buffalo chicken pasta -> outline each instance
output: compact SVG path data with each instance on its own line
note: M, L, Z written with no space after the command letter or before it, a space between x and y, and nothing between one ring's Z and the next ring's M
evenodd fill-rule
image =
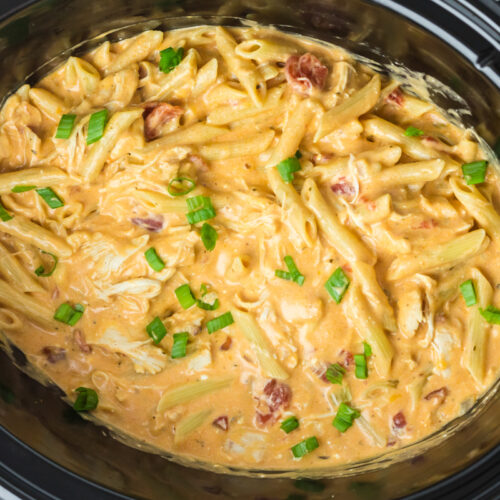
M169 454L206 463L264 469L305 469L357 461L421 440L471 408L496 379L500 366L500 314L497 288L500 281L500 191L496 171L471 133L449 122L434 105L403 91L398 83L376 73L339 48L265 28L199 27L166 32L148 31L113 44L107 41L83 57L72 57L34 86L25 85L6 100L0 114L0 329L40 373L63 389L75 409L134 439Z

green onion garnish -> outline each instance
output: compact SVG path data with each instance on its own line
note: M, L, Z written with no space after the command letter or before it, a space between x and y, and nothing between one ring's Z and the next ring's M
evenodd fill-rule
M291 416L282 421L280 428L287 434L296 429L299 427L299 423L298 419L294 416Z
M206 250L210 251L214 250L218 236L217 232L209 223L204 223L201 229L200 235L204 246L205 246Z
M315 436L312 436L299 443L291 448L291 450L295 458L301 458L305 455L311 452L320 446L317 439Z
M63 114L61 118L56 131L55 138L62 139L68 139L71 135L74 126L76 115L74 114Z
M480 314L484 317L486 321L492 324L500 324L500 309L497 308L491 305L484 309L480 309Z
M181 196L185 195L189 193L195 189L196 185L195 181L187 177L177 177L172 179L169 184L167 189L168 193L172 196ZM187 184L187 186L184 185Z
M159 344L161 340L165 337L167 331L161 319L157 316L146 326L146 330L148 334L152 339L155 344Z
M343 376L345 374L345 370L340 364L336 363L335 364L331 364L328 368L325 374L326 379L333 384L342 384Z
M42 198L47 204L50 208L55 209L64 206L64 203L60 197L49 187L41 188L35 190Z
M73 307L67 303L62 303L57 309L54 315L54 319L61 322L71 326L74 326L81 318L83 316L84 308L81 304L77 304Z
M160 52L160 57L159 68L161 72L167 73L171 72L181 61L184 54L184 50L181 46L178 50L171 47L170 48L165 49Z
M284 260L289 272L278 270L275 271L275 276L276 276L282 279L293 281L302 286L306 278L301 274L296 265L292 257L290 256L285 256Z
M8 221L12 219L13 217L7 211L1 202L0 203L0 219L3 221Z
M52 257L53 261L53 263L52 267L49 271L45 271L45 268L43 264L38 267L35 271L35 274L40 277L47 277L51 276L54 272L57 266L58 262L58 258L57 256L53 254L48 252L42 251L42 253L46 254Z
M345 403L340 403L336 416L331 424L335 427L341 432L345 432L348 428L352 426L354 420L360 416L360 412L350 407Z
M210 198L202 195L189 198L186 200L188 208L191 211L186 214L187 219L190 224L194 224L206 220L213 218L216 214L211 202Z
M216 299L213 304L209 304L209 303L198 300L196 301L197 307L198 307L205 310L211 310L209 311L215 310L219 308L220 304L218 299Z
M467 306L469 307L477 303L477 299L475 291L474 285L471 278L460 285L460 290L463 297Z
M206 283L202 283L200 287L200 292L202 297L209 293L207 284Z
M171 357L175 359L176 358L181 358L186 356L186 351L189 335L187 332L181 332L173 334L173 344L171 352Z
M368 357L372 355L372 350L371 346L367 342L363 342L364 354L367 358Z
M108 109L103 109L99 111L92 114L90 118L88 126L87 138L86 142L88 146L100 140L104 134L105 127L108 119Z
M404 135L408 137L416 137L421 136L425 133L420 129L412 126L410 126L405 130Z
M75 402L73 406L73 409L78 412L89 411L96 409L98 405L98 396L95 390L88 388L84 387L80 387L75 390L79 393Z
M275 270L275 276L279 278L291 281L293 281L293 277L291 273L286 271L280 270Z
M348 288L350 281L340 266L334 272L329 278L324 285L330 296L334 299L337 304L339 304Z
M184 309L188 309L189 308L196 303L196 299L194 297L188 284L184 284L175 289L175 294L179 302Z
M289 183L293 181L294 177L294 172L299 171L301 167L299 160L295 157L290 157L285 160L281 161L276 167L280 175L284 182Z
M164 269L165 265L164 261L161 258L157 253L154 247L150 247L144 254L148 263L153 270L157 272L158 272Z
M18 185L14 187L13 187L11 191L11 192L16 193L21 193L26 192L37 188L33 185Z
M355 367L355 374L356 378L361 379L365 379L368 377L368 373L367 362L365 354L356 354L354 355Z
M486 170L489 163L485 160L479 161L468 163L462 165L462 171L467 184L469 185L474 184L479 184L485 181Z
M209 334L226 327L234 323L234 320L231 312L227 312L207 322L206 326Z

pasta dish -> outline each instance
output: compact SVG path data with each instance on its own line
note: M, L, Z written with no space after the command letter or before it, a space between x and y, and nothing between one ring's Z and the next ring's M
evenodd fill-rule
M204 26L166 32L148 31L116 43L106 42L81 57L71 57L34 86L24 85L6 100L0 114L0 331L46 379L61 387L74 409L132 438L169 454L215 464L264 469L305 469L357 461L421 440L470 408L496 380L500 366L499 296L500 185L495 170L472 132L450 122L436 106L403 89L400 83L377 73L337 47L263 27L229 28Z

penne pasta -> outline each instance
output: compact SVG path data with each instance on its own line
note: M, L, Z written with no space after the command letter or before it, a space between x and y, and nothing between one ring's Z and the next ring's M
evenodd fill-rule
M255 319L250 313L244 312L234 308L231 312L238 327L250 344L252 349L257 357L260 367L265 376L282 380L289 378L288 374L276 359L276 355L272 351L263 333Z
M54 254L61 257L69 257L72 253L72 249L64 239L56 235L51 231L33 222L22 215L17 215L10 220L6 221L0 221L0 231L7 233L29 244L31 244L46 252Z
M9 193L17 186L34 186L38 188L52 186L64 183L68 178L65 172L55 167L32 167L4 173L0 173L0 195Z
M451 267L477 254L489 241L488 237L483 229L478 229L453 239L445 243L426 248L420 253L416 255L409 254L398 257L391 263L387 272L387 279L392 280L398 280L416 273L427 273L445 267Z
M43 292L44 288L36 281L34 277L19 261L15 256L11 253L0 243L0 271L6 281L10 282L12 286L19 286L23 292Z
M205 409L200 411L193 414L188 415L179 421L176 425L175 431L174 442L177 445L184 441L189 435L201 426L205 422L212 412L212 409Z

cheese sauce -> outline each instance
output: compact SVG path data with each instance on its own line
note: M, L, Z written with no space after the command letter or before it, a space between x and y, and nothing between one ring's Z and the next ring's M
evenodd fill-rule
M97 407L88 411L101 422L157 449L214 464L263 469L304 469L353 462L418 441L470 409L478 397L496 380L500 363L498 292L500 279L498 207L500 183L472 134L448 122L433 105L403 91L397 83L380 77L340 49L263 28L232 29L200 27L162 33L151 31L111 45L108 41L82 58L72 57L33 88L23 86L7 100L0 114L0 194L4 210L0 227L0 328L27 356L30 362L75 401L81 388L92 389L98 396ZM64 205L51 209L39 188L50 188ZM76 115L66 139L59 123L63 114ZM175 292L186 283L191 291L184 310ZM109 121L103 129L92 114L107 108ZM174 349L174 334L188 333L185 354L181 340ZM152 247L159 258L155 263L144 254ZM70 309L67 317L55 314L65 303Z

